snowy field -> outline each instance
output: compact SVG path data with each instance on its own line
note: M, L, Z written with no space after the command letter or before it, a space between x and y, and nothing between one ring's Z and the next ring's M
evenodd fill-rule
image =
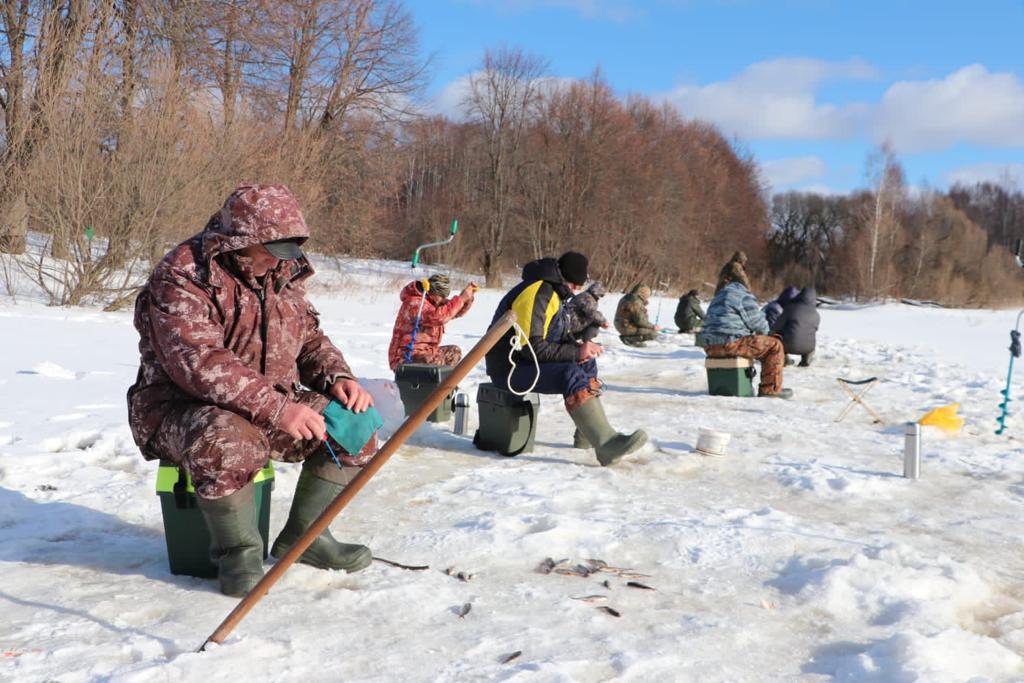
M599 369L609 388L603 400L614 426L647 429L653 444L615 468L598 468L592 452L571 449L572 425L558 397L544 397L536 450L512 459L481 452L447 426L427 425L386 466L331 526L337 538L368 544L381 557L431 568L412 572L379 563L353 576L295 565L225 642L204 653L194 652L237 602L218 593L215 581L170 575L154 486L155 466L136 453L126 422L125 393L137 370L136 336L129 313L55 309L21 299L0 306L0 681L476 681L1024 681L1024 401L1012 403L1005 436L993 435L1016 311L953 311L893 305L824 309L817 361L810 369L786 368L785 381L796 393L793 401L708 397L701 353L689 335L668 334L644 349L627 348L607 334ZM385 354L404 273L365 262L326 273L312 294L326 328L361 377L389 378ZM958 401L967 425L956 437L925 428L921 480L902 478L903 425L937 406ZM449 325L448 340L468 348L482 335L501 293L485 290L468 316ZM833 420L848 401L834 379L882 377L867 399L887 422L876 426L859 406L838 425ZM283 526L299 467L280 464L272 504L271 534ZM691 451L701 426L732 434L726 456L706 458ZM537 571L547 558L575 565L628 569L581 576ZM462 386L472 396L485 377L481 365ZM670 324L675 301L664 301L660 321ZM1013 396L1024 400L1024 379L1017 377ZM611 316L616 297L606 297L603 308Z

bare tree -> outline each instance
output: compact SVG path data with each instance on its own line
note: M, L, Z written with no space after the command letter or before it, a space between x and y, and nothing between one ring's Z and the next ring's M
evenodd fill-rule
M463 103L466 114L479 126L486 164L479 178L481 199L485 203L487 214L483 229L482 265L488 286L500 286L502 259L507 231L514 208L518 177L525 161L522 149L528 127L535 116L540 90L539 80L547 68L545 61L516 49L486 51L480 70L469 79L469 91Z

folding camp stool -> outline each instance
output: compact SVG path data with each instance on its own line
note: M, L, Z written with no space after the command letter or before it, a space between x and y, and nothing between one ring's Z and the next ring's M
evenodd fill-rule
M873 418L874 423L882 423L883 421L878 415L863 399L866 393L879 382L877 377L871 377L863 380L853 380L845 378L837 378L837 381L850 397L850 402L843 410L836 419L835 422L841 422L850 411L858 404L862 406ZM864 387L856 394L851 387Z

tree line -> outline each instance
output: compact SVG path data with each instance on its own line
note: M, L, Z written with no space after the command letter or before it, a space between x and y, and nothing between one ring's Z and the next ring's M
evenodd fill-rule
M151 266L169 246L199 230L233 186L244 180L287 183L298 196L314 233L312 248L330 254L408 259L413 245L443 237L452 218L460 220L460 237L439 257L447 263L481 273L492 286L533 258L575 248L591 255L593 275L617 289L642 281L665 292L712 286L720 264L736 249L747 250L760 294L795 280L834 295L946 297L952 302L987 301L1017 275L1008 252L1021 222L1019 194L973 188L909 197L891 154L880 160L873 187L846 197L768 196L755 159L713 127L645 97L617 95L597 70L586 80L553 79L544 60L513 48L488 51L466 82L459 110L448 116L424 114L420 105L430 64L420 51L413 17L399 0L11 0L0 8L0 274L9 292L18 278L32 279L57 305L96 301L116 306L129 302Z
M1022 300L1024 273L1014 258L1018 240L1024 237L1024 192L989 182L968 185L956 184L945 192L907 188L902 168L890 149L884 146L869 160L870 187L839 197L789 191L773 196L770 213L771 226L767 234L768 269L776 285L792 283L815 286L820 293L864 299L903 298L934 300L956 306L1012 304Z

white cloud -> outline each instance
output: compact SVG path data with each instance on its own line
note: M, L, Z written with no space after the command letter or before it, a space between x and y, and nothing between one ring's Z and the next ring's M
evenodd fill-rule
M463 120L465 116L462 110L462 104L470 90L470 84L473 74L467 74L448 83L426 108L432 113L443 115L454 120Z
M945 175L945 180L951 185L958 183L966 185L973 185L980 182L990 182L1013 188L1024 188L1024 163L1009 163L1003 164L992 162L984 162L961 167L950 172Z
M842 80L869 80L877 77L876 69L862 60L854 59L843 62L834 62L805 58L787 58L754 63L733 79L704 85L682 85L663 96L675 105L684 116L707 120L716 124L726 132L747 139L834 139L850 137L856 133L867 112L863 104L836 105L817 102L816 91L824 82Z
M815 194L823 196L840 196L848 194L848 191L836 189L823 184L812 184L796 188L796 191L809 194Z
M805 181L819 178L825 175L827 167L824 161L816 156L803 156L799 157L770 160L761 163L761 169L765 180L774 188L784 188Z
M1014 73L992 73L979 63L964 67L942 79L898 82L889 87L878 106L872 127L873 136L878 142L889 140L898 152L908 153L945 148L957 143L967 143L997 147L1024 146L1024 82Z

